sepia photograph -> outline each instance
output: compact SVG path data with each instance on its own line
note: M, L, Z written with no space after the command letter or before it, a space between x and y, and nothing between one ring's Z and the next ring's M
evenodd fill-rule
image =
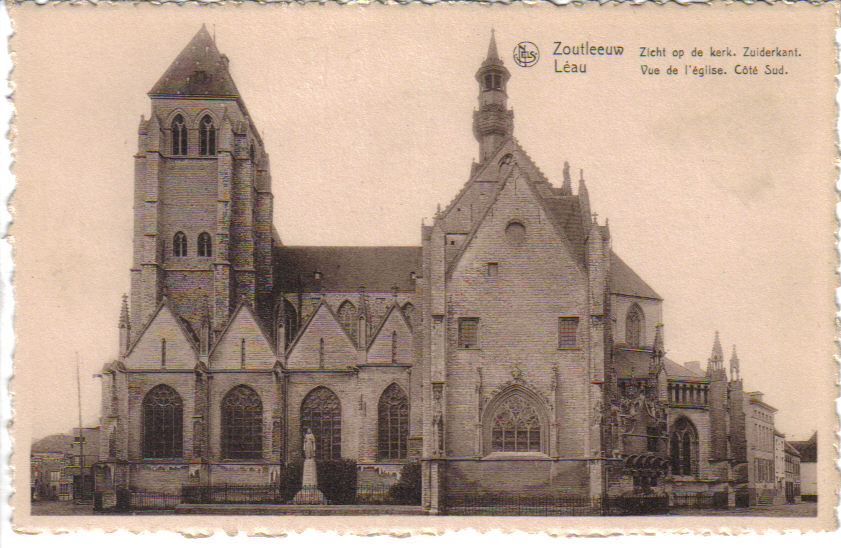
M836 5L586 6L464 5L130 5L42 6L9 4L12 23L15 189L12 199L15 295L13 404L14 524L21 532L75 529L285 531L300 527L353 531L505 527L533 531L628 531L644 526L661 531L824 530L838 527L836 304Z

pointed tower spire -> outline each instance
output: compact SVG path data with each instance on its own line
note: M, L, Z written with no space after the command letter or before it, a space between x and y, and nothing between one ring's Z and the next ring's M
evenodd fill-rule
M506 87L510 74L499 57L494 32L492 31L486 59L482 63L476 74L476 78L480 85L479 102L479 109L474 112L474 135L480 145L479 161L484 164L499 147L507 137L511 136L513 131L513 112L507 108L507 98Z
M716 331L713 345L710 357L708 361L708 369L713 370L719 370L723 368L723 352L718 330Z
M565 161L563 171L563 182L561 192L564 195L571 195L572 193L571 185L570 168L569 162Z
M740 380L740 374L739 370L740 364L736 349L736 345L733 345L732 354L730 360L730 380Z

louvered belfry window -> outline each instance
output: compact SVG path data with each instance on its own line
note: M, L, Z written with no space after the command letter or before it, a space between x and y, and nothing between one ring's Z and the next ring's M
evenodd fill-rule
M199 257L212 257L212 242L211 237L208 232L203 232L198 236L197 243L197 249Z
M173 238L173 255L176 257L183 257L187 256L188 250L187 239L183 232L178 231Z
M341 406L338 398L332 391L325 387L317 387L310 392L303 401L301 409L301 440L306 433L307 429L311 429L316 441L316 460L333 460L341 458Z
M513 394L500 403L494 414L491 436L493 451L512 452L541 452L541 424L536 410L530 401L525 397L519 394Z
M467 349L476 348L478 347L478 334L479 318L460 318L458 324L458 344L459 348Z
M145 396L142 403L143 417L143 458L182 458L183 441L182 436L183 407L181 398L175 390L169 386L161 384L154 387Z
M214 126L212 118L208 115L205 115L200 122L199 132L200 156L216 156L216 130Z
M263 418L261 398L251 387L240 385L231 389L224 397L222 403L222 459L251 460L262 459L262 424Z
M405 392L399 385L393 383L385 389L380 398L378 406L378 456L380 460L399 460L407 458L407 449L409 409L409 403Z
M174 117L172 121L171 128L172 152L173 155L187 155L187 129L183 117L179 114Z

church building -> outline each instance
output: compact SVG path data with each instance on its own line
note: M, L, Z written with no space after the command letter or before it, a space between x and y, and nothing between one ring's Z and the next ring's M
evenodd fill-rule
M421 229L421 245L401 247L325 247L285 245L272 224L274 200L266 147L228 70L229 61L203 27L150 90L151 116L141 119L135 158L133 258L130 299L124 299L120 319L119 358L103 368L101 443L97 488L108 502L119 489L176 493L188 486L277 484L288 464L301 460L303 434L310 428L316 439L316 460L348 459L356 463L358 486L394 484L407 462L421 463L423 507L435 514L470 493L561 494L589 497L647 491L729 491L731 457L728 407L729 390L718 340L707 370L677 365L663 355L662 298L612 250L610 229L593 214L582 169L574 184L567 164L559 186L552 185L514 137L513 111L507 106L509 75L493 39L475 75L479 96L472 127L480 152L461 191Z

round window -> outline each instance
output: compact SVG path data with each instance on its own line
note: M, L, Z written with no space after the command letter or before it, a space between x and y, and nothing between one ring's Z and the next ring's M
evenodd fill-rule
M513 245L519 245L523 243L525 239L526 231L524 225L517 221L511 221L507 226L505 230L505 237L508 242Z

